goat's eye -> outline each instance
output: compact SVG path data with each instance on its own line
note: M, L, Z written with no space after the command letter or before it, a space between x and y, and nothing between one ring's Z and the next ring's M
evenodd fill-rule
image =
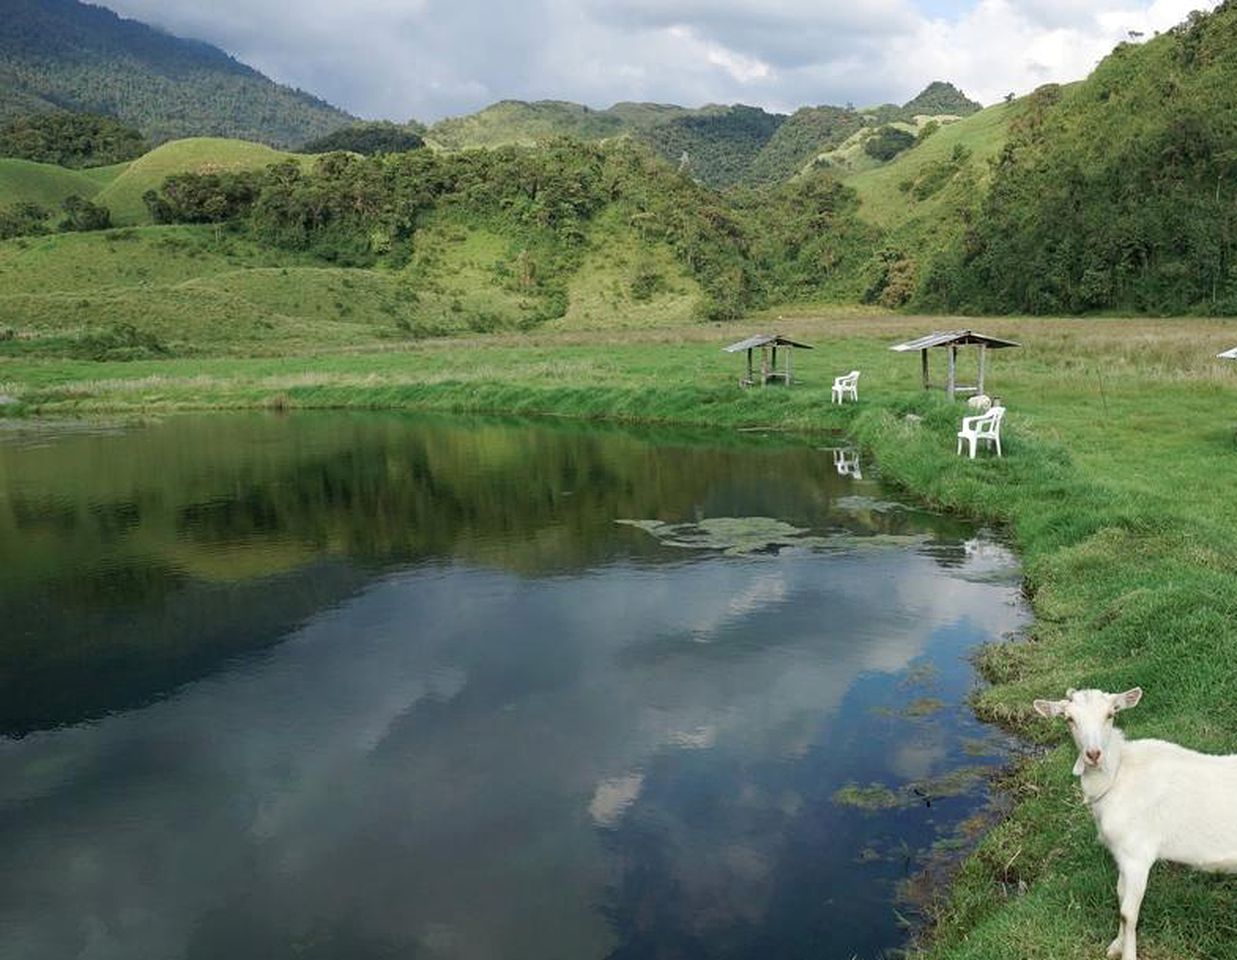
M1071 717L1066 717L1068 725L1072 726L1075 725L1075 720Z

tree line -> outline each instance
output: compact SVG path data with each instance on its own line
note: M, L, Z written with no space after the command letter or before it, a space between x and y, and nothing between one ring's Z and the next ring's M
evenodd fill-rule
M770 302L818 295L846 269L872 239L858 221L855 194L823 172L769 190L738 193L728 199L673 170L647 148L629 141L586 143L562 138L531 148L512 147L444 153L421 150L368 157L339 152L322 156L309 170L290 160L257 172L178 173L143 197L155 221L169 223L237 223L263 241L287 249L308 252L340 265L364 266L407 260L417 228L433 217L451 217L506 235L536 263L535 282L548 295L579 267L592 229L603 213L613 213L642 243L665 243L705 291L704 317L729 318Z

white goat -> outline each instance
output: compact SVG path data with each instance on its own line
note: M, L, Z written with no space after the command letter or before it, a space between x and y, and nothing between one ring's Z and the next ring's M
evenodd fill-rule
M1211 871L1237 872L1237 755L1219 756L1200 753L1160 739L1127 740L1112 724L1116 711L1136 706L1143 694L1138 687L1116 695L1098 690L1067 690L1067 700L1034 700L1034 709L1044 717L1065 716L1079 754L1072 773L1079 776L1084 799L1097 823L1100 839L1112 854L1118 868L1119 931L1107 950L1107 957L1136 960L1136 926L1149 872L1156 860L1171 861Z
M970 409L981 413L986 412L994 405L992 398L984 394L977 394L968 398L965 405Z

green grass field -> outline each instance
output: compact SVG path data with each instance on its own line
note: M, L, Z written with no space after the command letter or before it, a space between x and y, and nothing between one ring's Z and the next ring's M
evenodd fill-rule
M1226 480L1237 470L1237 366L1213 359L1214 352L1237 343L1237 324L1216 320L985 320L981 328L1025 344L992 356L988 387L1007 403L1006 457L956 458L952 436L962 409L918 388L918 358L888 351L889 343L954 321L855 312L785 316L778 327L817 346L796 359L803 381L791 389L739 390L738 361L720 346L766 324L672 326L608 332L564 330L424 342L384 350L261 358L228 357L105 363L12 357L0 360L0 391L19 401L0 410L58 415L243 407L415 407L772 429L846 429L889 480L939 507L1002 524L1021 553L1036 620L1028 636L1007 644L997 636L979 659L992 684L977 693L976 708L1038 742L1062 744L1065 731L1032 716L1031 698L1060 695L1066 686L1145 687L1145 701L1122 721L1132 736L1163 736L1203 750L1237 751L1237 718L1224 706L1237 698L1237 503ZM937 960L1098 957L1115 931L1114 871L1077 796L1069 751L1063 746L1019 764L1005 784L1015 806L965 863L948 899L935 904L936 936L921 955ZM1153 873L1140 928L1140 947L1153 960L1233 956L1237 880L1160 866ZM853 366L862 370L859 405L829 405L829 381Z
M73 170L55 165L11 158L0 158L0 207L23 202L31 202L56 211L64 199L75 194L87 199L94 197L102 188L102 172ZM107 167L98 170L110 171L115 168Z

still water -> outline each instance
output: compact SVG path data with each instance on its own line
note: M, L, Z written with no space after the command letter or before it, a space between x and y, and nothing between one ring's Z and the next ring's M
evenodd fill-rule
M0 425L0 956L6 958L442 958L448 960L639 958L874 958L903 941L896 892L927 850L984 802L982 770L1000 762L1006 746L963 703L975 680L966 653L1022 624L1013 557L972 528L898 502L872 480L838 475L854 465L806 440L383 415L196 416L138 425Z

